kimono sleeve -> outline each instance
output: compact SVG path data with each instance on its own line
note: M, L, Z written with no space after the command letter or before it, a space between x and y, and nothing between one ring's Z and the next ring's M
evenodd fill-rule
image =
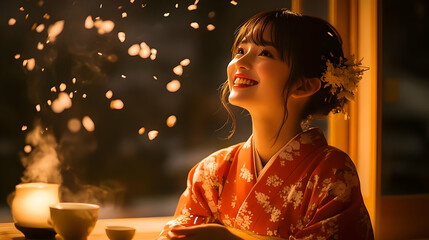
M176 225L189 226L215 222L219 220L218 203L220 192L222 190L223 182L230 166L230 161L231 149L226 149L217 152L209 156L192 168L188 175L187 183L187 187L181 196L174 215L174 219L166 224L160 235L165 236L169 230Z
M295 233L289 239L315 239L319 240L328 239L344 239L353 240L374 239L373 232L370 219L362 198L359 181L355 167L348 155L337 149L328 149L326 154L323 160L320 164L313 172L307 185L306 191L310 191L311 195L305 215L295 227Z

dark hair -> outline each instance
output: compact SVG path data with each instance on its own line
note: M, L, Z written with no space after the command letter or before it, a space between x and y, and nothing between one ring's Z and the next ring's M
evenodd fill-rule
M284 87L283 96L285 100L284 105L284 119L288 116L287 105L287 99L289 95L290 86L304 78L321 78L326 69L326 63L328 60L334 64L338 64L344 56L343 54L341 37L335 28L325 20L315 17L297 14L286 9L267 11L259 13L249 19L237 29L234 43L232 47L232 53L234 59L236 49L245 36L250 41L258 45L267 45L263 38L264 31L271 26L271 41L283 60L289 65L291 69L289 77ZM326 87L325 81L321 81L322 85L318 92L312 95L304 109L301 121L303 121L314 115L326 115L331 111L340 107L344 104L330 93L331 87ZM227 80L222 86L221 97L222 103L228 112L233 122L233 128L231 132L230 137L234 134L235 128L235 119L229 106L227 99L230 90ZM278 134L283 126L285 120L280 128Z

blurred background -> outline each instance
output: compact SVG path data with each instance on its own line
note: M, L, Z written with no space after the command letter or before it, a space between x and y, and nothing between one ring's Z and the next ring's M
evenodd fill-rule
M233 138L227 140L231 126L219 99L219 87L226 79L226 67L230 60L235 29L249 17L260 11L291 6L291 1L268 0L264 1L161 1L139 0L131 1L29 0L25 1L1 1L0 12L1 43L0 100L0 221L11 221L7 198L25 174L24 181L41 180L40 176L28 177L25 168L50 154L49 158L54 167L38 164L38 172L59 169L60 178L47 177L49 182L63 182L63 200L95 201L103 205L101 217L134 217L172 215L179 196L186 186L186 174L192 166L214 151L247 139L250 135L250 122L247 114L235 108L239 128ZM155 57L133 56L131 46L143 42L156 52ZM60 99L60 92L68 93L63 108L71 101L71 108L54 110L53 102ZM179 75L172 71L183 59L190 59L190 64L183 67L183 74ZM175 92L167 91L167 84L173 80L178 80L181 87ZM173 127L167 126L166 119L173 114L177 119ZM150 141L148 133L155 129L159 134ZM111 105L112 100L122 100L123 107ZM62 31L54 24L64 20ZM119 31L125 33L125 38L118 38ZM88 21L96 24L89 29ZM200 27L191 26L195 21ZM92 122L96 130L88 126Z

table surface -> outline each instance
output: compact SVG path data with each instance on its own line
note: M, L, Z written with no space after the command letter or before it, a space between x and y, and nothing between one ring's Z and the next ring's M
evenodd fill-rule
M153 240L158 238L159 234L166 222L172 219L172 217L153 217L149 218L135 218L113 219L99 219L96 224L94 229L91 233L87 240L109 240L105 232L105 226L127 226L136 228L136 233L133 240L144 240L149 239ZM25 240L24 235L20 231L15 228L14 223L0 223L0 239L3 240L9 239L10 240ZM57 235L56 238L58 240L62 240L62 238Z

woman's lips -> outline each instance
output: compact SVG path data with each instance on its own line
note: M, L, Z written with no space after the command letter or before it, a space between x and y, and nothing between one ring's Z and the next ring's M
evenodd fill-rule
M240 74L236 74L235 77L234 83L234 87L239 87L241 88L246 87L250 87L258 84L258 82L244 75Z

